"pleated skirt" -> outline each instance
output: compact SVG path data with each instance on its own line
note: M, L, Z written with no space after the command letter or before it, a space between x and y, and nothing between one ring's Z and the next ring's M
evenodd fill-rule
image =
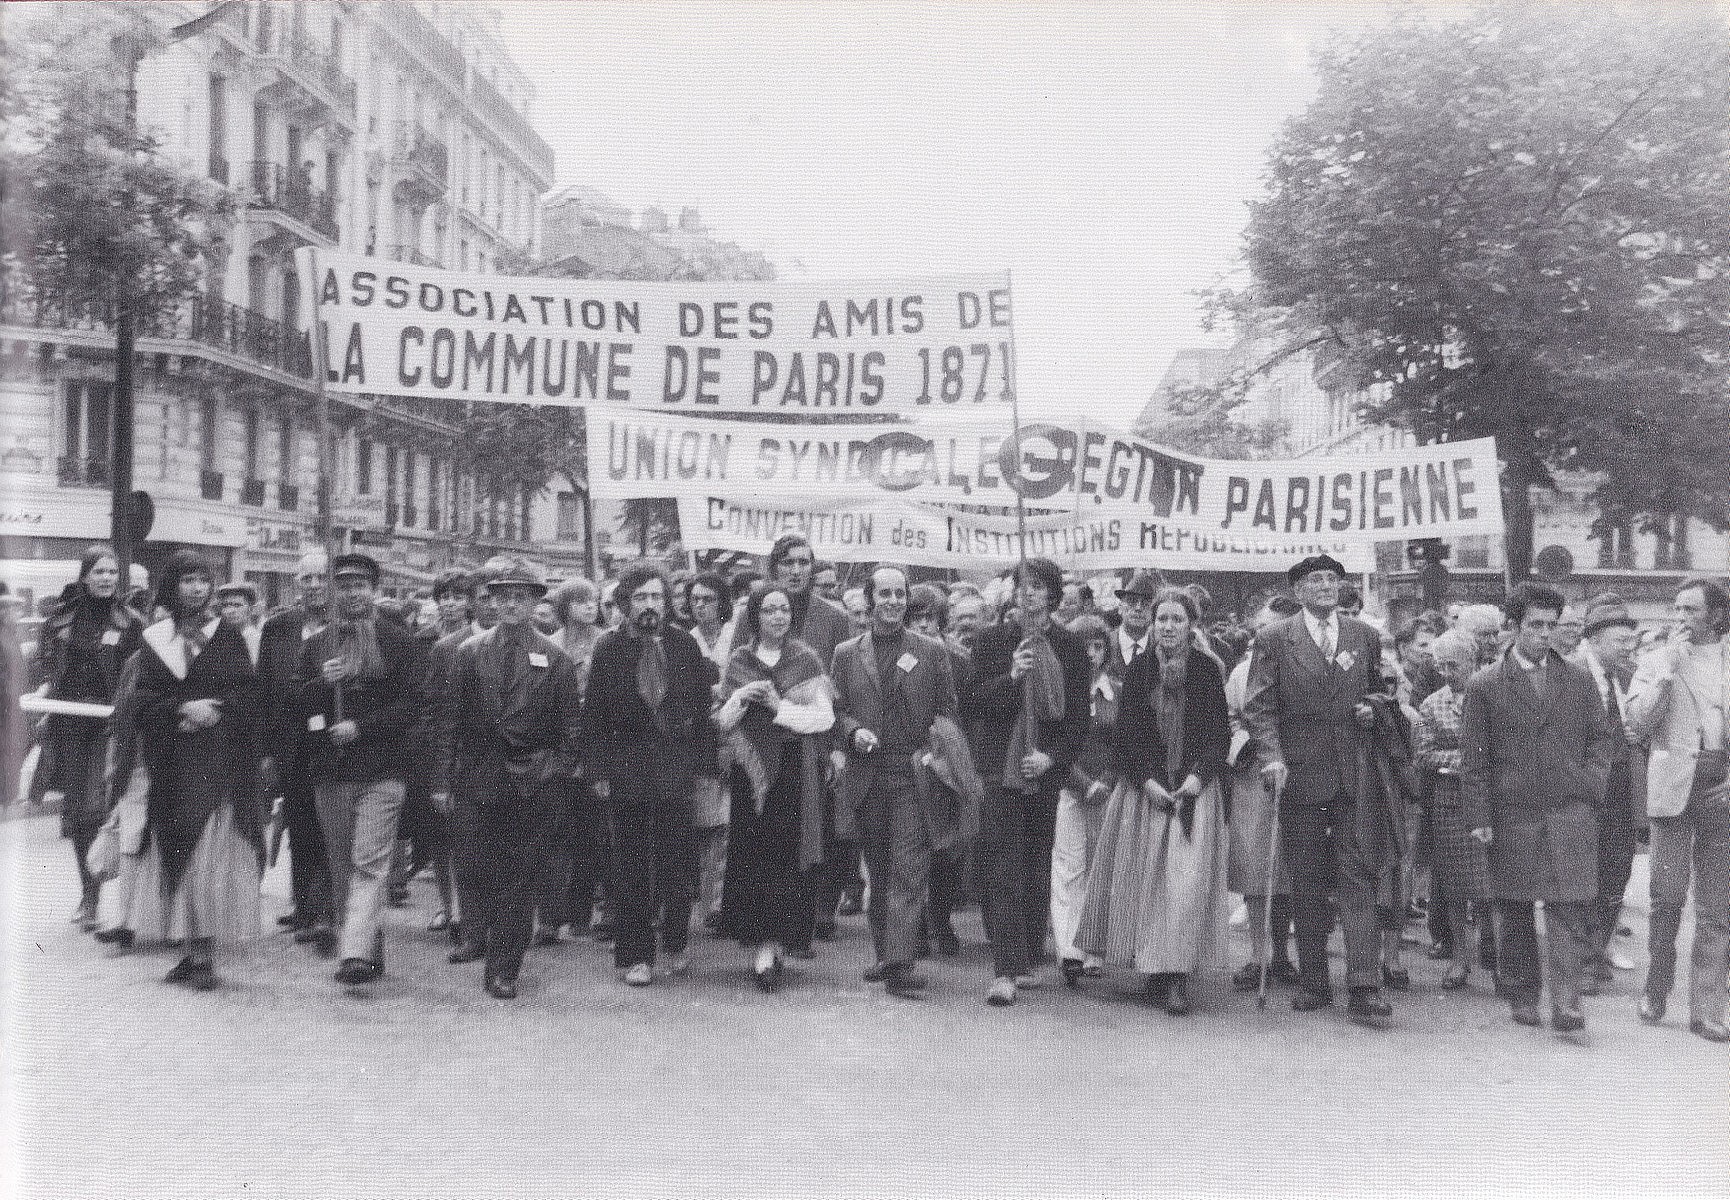
M1229 910L1227 890L1228 840L1218 782L1206 788L1197 801L1191 833L1186 835L1179 821L1150 802L1139 786L1121 783L1108 800L1075 945L1084 952L1099 956L1107 965L1126 966L1151 974L1188 973L1226 966Z

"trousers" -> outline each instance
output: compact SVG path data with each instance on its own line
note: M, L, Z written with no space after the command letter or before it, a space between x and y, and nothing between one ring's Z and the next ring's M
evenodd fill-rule
M1049 916L1051 863L1058 804L1056 791L1028 793L1005 787L998 779L986 778L981 808L979 832L975 846L975 879L987 936L991 944L995 976L1015 977L1027 973L1041 954Z
M1105 802L1086 803L1067 788L1060 793L1055 825L1050 875L1050 919L1056 951L1060 958L1078 960L1084 956L1074 943L1088 889L1090 866L1103 822Z
M924 899L930 874L930 849L924 817L911 768L897 770L881 762L859 814L862 834L862 849L871 884L867 914L877 960L889 965L910 966L915 961Z
M1545 967L1540 969L1534 901L1496 899L1495 903L1500 919L1497 976L1502 994L1512 1003L1537 1003L1546 975L1554 1010L1577 1012L1590 952L1588 927L1592 903L1543 901L1545 926Z
M1589 936L1593 962L1607 964L1608 950L1619 922L1624 896L1632 871L1637 839L1630 803L1631 786L1628 762L1613 763L1604 802L1597 810L1599 895L1590 910Z
M335 922L340 925L340 958L366 960L382 965L382 918L398 825L406 791L405 783L398 778L361 782L325 782L314 785L316 807L327 851Z
M644 757L636 776L613 781L610 808L615 924L614 965L623 970L639 963L654 964L656 956L655 916L658 910L661 920L661 946L670 954L682 954L688 945L690 918L695 896L696 868L691 812L691 773L662 757Z
M1346 956L1346 981L1349 988L1378 986L1380 981L1380 932L1376 904L1384 865L1370 863L1360 847L1352 817L1356 801L1342 791L1323 804L1282 803L1280 814L1281 849L1291 885L1291 906L1303 988L1324 996L1330 991L1327 945L1334 918L1333 896L1337 903Z
M1724 777L1723 760L1698 766L1690 799L1680 816L1651 818L1649 966L1645 989L1652 998L1665 998L1673 985L1676 966L1676 942L1692 879L1695 920L1689 987L1691 1019L1723 1022L1726 1010L1726 971L1730 961L1730 799L1704 794Z
M486 977L516 980L530 937L533 909L542 873L546 845L563 820L566 801L560 781L536 784L505 778L487 796L459 795L452 816L455 862L463 913L464 939L484 946Z
M283 768L284 826L290 849L290 882L294 913L305 925L330 921L332 902L328 854L314 795L314 790L304 771L291 762Z

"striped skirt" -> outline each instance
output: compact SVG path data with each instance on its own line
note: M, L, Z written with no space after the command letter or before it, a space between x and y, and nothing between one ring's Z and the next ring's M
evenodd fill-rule
M1229 910L1226 884L1228 844L1218 781L1206 787L1197 802L1191 831L1187 836L1176 817L1156 807L1137 784L1121 783L1108 801L1092 866L1076 946L1110 965L1129 966L1148 974L1187 973L1226 966Z
M132 929L141 941L164 941L206 937L226 945L261 937L260 864L256 847L236 828L230 804L220 804L210 816L177 887L170 894L155 833L147 831L141 852L123 864L121 878L108 886L124 883L124 894L114 897L121 910L113 925Z

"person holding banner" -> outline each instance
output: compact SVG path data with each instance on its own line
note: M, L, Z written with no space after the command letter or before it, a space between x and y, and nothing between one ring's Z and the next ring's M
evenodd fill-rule
M1113 738L1113 767L1117 782L1105 812L1076 945L1110 965L1131 966L1147 974L1147 997L1175 1016L1192 1011L1188 980L1196 971L1224 963L1228 927L1226 810L1220 784L1232 735L1220 663L1193 638L1201 613L1193 598L1181 589L1165 588L1155 606L1153 651L1137 657L1125 673Z
M1083 747L1089 726L1089 668L1085 643L1053 620L1053 610L1063 591L1062 572L1050 559L1031 558L1015 571L1015 615L979 633L972 674L960 703L963 716L972 723L976 762L985 786L975 858L975 878L993 956L994 977L986 1001L999 1007L1015 1004L1019 991L1040 984L1035 971L1048 923L1050 874L1059 791Z
M814 652L792 635L794 595L778 584L755 587L744 606L738 631L747 641L732 651L719 689L726 696L714 720L721 738L720 760L733 801L722 902L722 928L750 953L753 978L763 991L779 989L787 943L807 933L811 899L806 876L822 862L825 832L830 823L824 779L826 735L835 722L831 682Z
M67 588L45 621L39 635L38 662L48 698L111 705L123 665L140 644L142 621L120 598L118 560L107 545L93 545L82 555L78 580ZM108 814L103 783L108 724L104 717L55 714L45 719L42 731L41 768L49 773L46 793L59 796L61 835L71 840L81 887L81 898L72 918L86 932L96 929L99 884L87 868L85 855Z
M660 912L660 945L669 957L668 975L686 970L690 919L695 896L696 868L692 828L692 795L696 775L715 773L717 761L712 716L714 670L689 634L667 623L668 585L664 573L653 564L634 563L619 576L617 594L623 601L624 623L597 643L582 708L589 778L598 795L609 803L612 836L616 970L629 986L652 984L657 951L654 918Z
M1393 1012L1381 992L1381 940L1376 905L1382 874L1392 866L1374 857L1359 829L1374 823L1361 809L1354 783L1357 765L1372 750L1367 738L1376 716L1365 697L1382 688L1380 634L1372 626L1336 612L1346 569L1332 556L1317 554L1290 567L1287 576L1304 611L1266 627L1257 638L1243 714L1263 758L1262 777L1275 794L1284 862L1290 877L1302 989L1291 1000L1295 1011L1312 1012L1333 1003L1326 948L1337 905L1345 942L1350 1016L1361 1024L1383 1021Z

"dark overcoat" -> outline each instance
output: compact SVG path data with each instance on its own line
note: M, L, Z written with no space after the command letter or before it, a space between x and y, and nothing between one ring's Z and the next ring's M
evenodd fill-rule
M1372 741L1359 724L1354 709L1369 693L1381 691L1380 634L1366 623L1344 616L1338 616L1338 640L1333 661L1325 660L1300 612L1266 627L1256 639L1242 716L1265 762L1282 761L1290 773L1283 798L1290 804L1321 805L1355 790L1358 766Z

